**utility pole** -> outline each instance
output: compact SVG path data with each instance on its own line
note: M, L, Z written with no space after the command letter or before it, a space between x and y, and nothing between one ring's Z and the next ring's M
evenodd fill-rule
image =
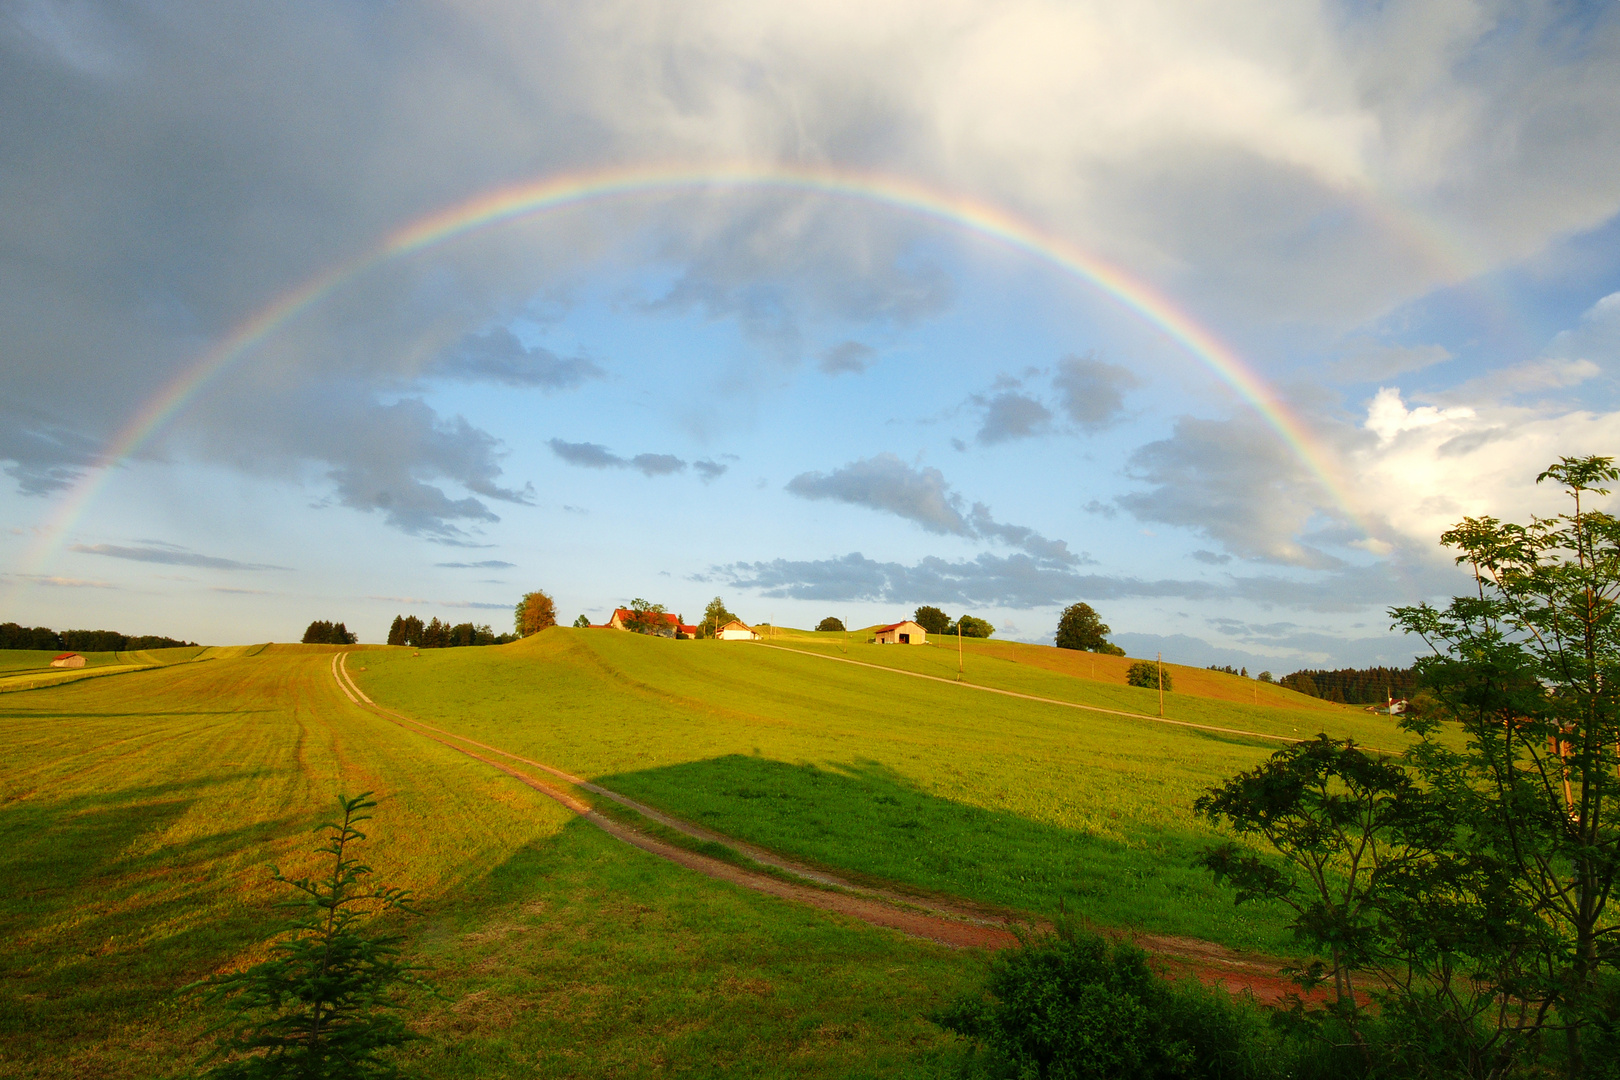
M964 672L963 665L962 640L962 626L960 618L957 624L959 651L959 665L957 681L963 681Z
M1159 704L1158 715L1162 718L1164 715L1164 693L1162 659L1162 651L1157 654L1156 661Z

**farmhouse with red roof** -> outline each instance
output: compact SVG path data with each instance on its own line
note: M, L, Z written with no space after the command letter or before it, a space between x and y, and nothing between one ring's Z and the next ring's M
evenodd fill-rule
M695 639L699 631L696 626L682 624L677 614L665 612L647 614L653 620L655 628L652 632L654 636ZM634 614L630 609L616 608L606 627L628 631Z

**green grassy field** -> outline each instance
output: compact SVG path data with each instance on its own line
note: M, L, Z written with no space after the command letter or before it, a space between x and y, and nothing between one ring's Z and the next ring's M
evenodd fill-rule
M253 646L109 657L95 670L131 673L0 695L0 876L0 1077L141 1077L185 1074L216 1016L179 991L187 982L261 958L278 924L268 866L310 872L313 833L339 791L375 790L383 801L365 854L385 882L415 889L424 915L405 925L409 951L445 994L414 1003L424 1039L405 1053L425 1076L938 1076L964 1048L921 1017L981 980L986 957L913 940L705 878L611 839L510 778L351 704L332 681L330 646ZM1278 744L996 695L807 655L810 649L925 673L955 675L954 650L851 646L804 633L776 638L790 650L558 629L510 646L444 650L358 649L347 666L378 702L452 731L561 767L720 832L855 875L1043 915L1062 905L1099 925L1206 938L1241 948L1288 952L1280 911L1235 907L1190 860L1216 834L1190 814L1198 792L1267 755ZM1145 714L1158 702L1085 659L1003 643L976 643L968 677L987 685ZM1280 693L1254 706L1216 679L1213 696L1172 694L1168 715L1277 734L1326 730L1385 746L1398 742L1389 720Z
M374 699L431 723L554 765L723 833L843 871L1044 915L1065 906L1100 924L1199 937L1240 948L1284 952L1292 947L1280 910L1258 906L1239 908L1191 860L1218 835L1192 815L1191 803L1204 788L1263 759L1278 743L1201 732L988 694L746 643L680 642L620 633L558 629L510 646L472 650L389 650L367 654L355 677ZM1386 719L1336 707L1285 711L1179 698L1171 713L1249 728L1307 735L1323 729L1389 745L1399 734ZM1092 683L1008 662L1008 685L1116 708L1157 698L1137 688ZM938 659L939 650L870 646L851 654L925 665Z
M428 1036L405 1055L425 1076L936 1076L961 1047L920 1016L981 978L984 957L912 940L706 879L612 840L511 779L348 704L330 679L330 648L273 647L266 651L0 697L0 880L0 1077L144 1077L185 1075L205 1045L198 1036L220 1018L177 992L186 982L260 958L278 923L267 865L310 872L313 827L329 813L335 792L374 789L382 800L364 853L383 881L415 889L424 916L406 925L410 958L426 965L446 1000L418 999L417 1024ZM360 667L385 654L367 651L352 659Z

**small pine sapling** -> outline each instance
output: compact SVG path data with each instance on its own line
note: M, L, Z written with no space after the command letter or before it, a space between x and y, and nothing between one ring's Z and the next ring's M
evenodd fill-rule
M370 817L361 812L376 806L368 791L356 797L338 796L343 820L322 825L328 842L316 850L332 858L328 877L291 880L274 867L274 880L296 890L282 905L298 912L288 928L294 935L276 944L273 957L238 973L216 976L187 988L203 989L209 1003L226 1003L233 1015L213 1030L228 1029L209 1057L234 1056L205 1074L214 1080L393 1078L404 1076L394 1064L380 1059L377 1053L416 1038L400 1014L399 992L410 985L433 992L400 957L401 934L366 934L363 923L390 910L414 914L408 891L364 884L373 869L350 856L349 845L366 838L356 826Z

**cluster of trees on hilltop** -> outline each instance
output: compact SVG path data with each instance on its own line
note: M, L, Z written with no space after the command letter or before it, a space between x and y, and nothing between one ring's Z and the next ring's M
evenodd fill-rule
M504 644L519 639L516 634L496 634L489 625L476 625L470 622L451 625L434 617L426 624L416 616L396 616L389 630L387 644L411 646L418 648L444 648Z
M181 647L194 647L198 643L179 640L157 635L125 635L119 632L102 630L64 630L59 632L45 627L24 627L14 622L0 623L0 649L65 650L80 652L121 651Z
M1388 697L1409 698L1418 691L1418 677L1413 668L1389 668L1380 666L1363 669L1301 670L1283 677L1280 684L1296 691L1327 700L1351 704L1383 704Z
M974 638L988 638L993 635L995 628L988 621L966 614L953 622L945 612L937 607L924 605L917 608L912 619L928 633L938 636L955 636L960 629L960 636Z
M323 620L315 620L308 625L301 639L301 643L310 644L331 644L342 645L357 644L358 635L348 630L343 622L335 622Z

